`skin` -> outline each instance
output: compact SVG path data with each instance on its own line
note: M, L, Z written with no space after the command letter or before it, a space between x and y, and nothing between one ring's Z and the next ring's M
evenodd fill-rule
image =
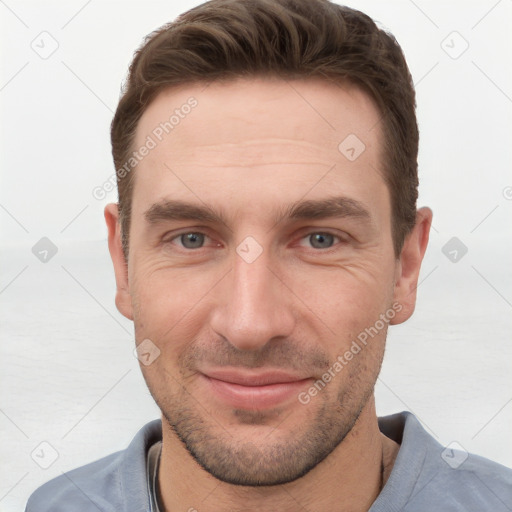
M137 344L149 338L161 352L150 365L140 365L150 391L162 411L163 445L159 476L161 498L166 510L231 511L237 510L294 511L303 506L309 511L332 510L368 510L382 488L381 464L387 481L399 446L379 432L374 401L374 386L383 358L387 325L402 323L413 314L420 263L426 250L432 214L429 208L418 209L417 220L398 257L393 252L390 197L382 173L380 114L371 99L357 87L311 79L290 81L252 78L205 85L194 84L164 91L150 104L139 122L134 147L140 147L155 128L192 95L199 103L136 167L128 264L123 257L116 203L104 208L117 287L116 304L121 314L134 321ZM273 406L260 408L230 406L205 386L201 373L212 366L231 366L249 373L270 368L292 371L306 379L298 390L305 393L346 350L358 336L394 306L400 309L307 405L294 396ZM278 217L291 203L335 197L351 198L366 209L368 216L291 219ZM180 200L222 212L224 221L171 220L150 224L143 215L154 204L165 199ZM349 134L356 134L366 149L352 162L337 147ZM250 235L263 251L249 264L235 249ZM177 235L200 232L198 248Z

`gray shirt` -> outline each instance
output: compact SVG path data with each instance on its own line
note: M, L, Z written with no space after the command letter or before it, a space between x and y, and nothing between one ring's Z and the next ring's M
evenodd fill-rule
M452 511L498 512L512 511L512 470L484 458L440 445L421 425L414 415L407 412L379 418L380 431L401 445L389 479L370 509L370 512L431 512ZM37 489L28 500L26 512L126 512L158 512L158 496L156 480L162 435L161 420L154 420L143 427L126 449L58 476Z

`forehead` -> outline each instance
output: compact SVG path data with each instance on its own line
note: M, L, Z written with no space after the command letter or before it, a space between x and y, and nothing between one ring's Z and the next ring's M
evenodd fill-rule
M143 143L145 136L153 134L156 139L163 138L170 144L188 143L189 147L181 147L182 151L197 146L217 146L220 142L235 143L245 141L250 137L256 140L263 138L280 138L290 135L306 142L319 143L327 149L337 148L337 144L349 134L355 134L367 145L372 145L380 135L379 112L370 97L358 87L347 82L337 84L320 79L287 80L270 78L239 79L207 84L191 84L165 90L158 95L148 107L139 121L135 142L137 146Z
M294 80L255 78L183 86L162 91L148 107L139 121L134 146L135 151L144 146L152 147L137 165L134 178L133 210L173 194L177 199L213 202L226 197L232 198L242 193L245 201L268 201L294 199L311 189L311 195L321 197L342 186L341 194L357 196L365 186L368 198L378 190L379 195L387 195L382 176L380 115L372 99L359 88L349 84L336 84L320 79Z

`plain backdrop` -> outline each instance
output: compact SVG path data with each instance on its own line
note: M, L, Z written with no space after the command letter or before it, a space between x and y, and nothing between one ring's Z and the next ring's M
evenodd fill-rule
M139 428L160 414L146 387L134 356L133 325L117 312L114 302L115 283L107 246L103 207L117 198L115 190L99 201L91 193L114 173L110 152L109 127L129 62L144 36L199 1L142 2L86 0L31 2L1 0L0 4L1 36L0 261L1 381L0 412L0 511L22 511L30 493L42 483L63 472L126 447ZM510 384L512 308L512 172L512 75L509 50L512 13L511 0L446 1L365 1L349 1L349 5L364 11L395 35L406 54L416 86L421 141L419 206L428 205L435 211L431 240L421 273L416 313L406 324L390 328L386 355L376 394L379 415L405 410L412 411L443 446L455 442L465 449L512 467L512 388ZM45 236L52 244L46 263L40 260L34 248Z

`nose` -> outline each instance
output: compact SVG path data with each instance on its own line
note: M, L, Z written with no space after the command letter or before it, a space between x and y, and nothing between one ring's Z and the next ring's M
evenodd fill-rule
M220 298L211 318L211 326L214 331L225 338L235 347L241 350L254 351L260 349L269 342L277 338L290 336L295 326L295 318L293 312L292 295L285 281L276 269L272 268L265 250L261 255L254 261L248 262L238 254L235 254L232 269L223 281L217 292Z

